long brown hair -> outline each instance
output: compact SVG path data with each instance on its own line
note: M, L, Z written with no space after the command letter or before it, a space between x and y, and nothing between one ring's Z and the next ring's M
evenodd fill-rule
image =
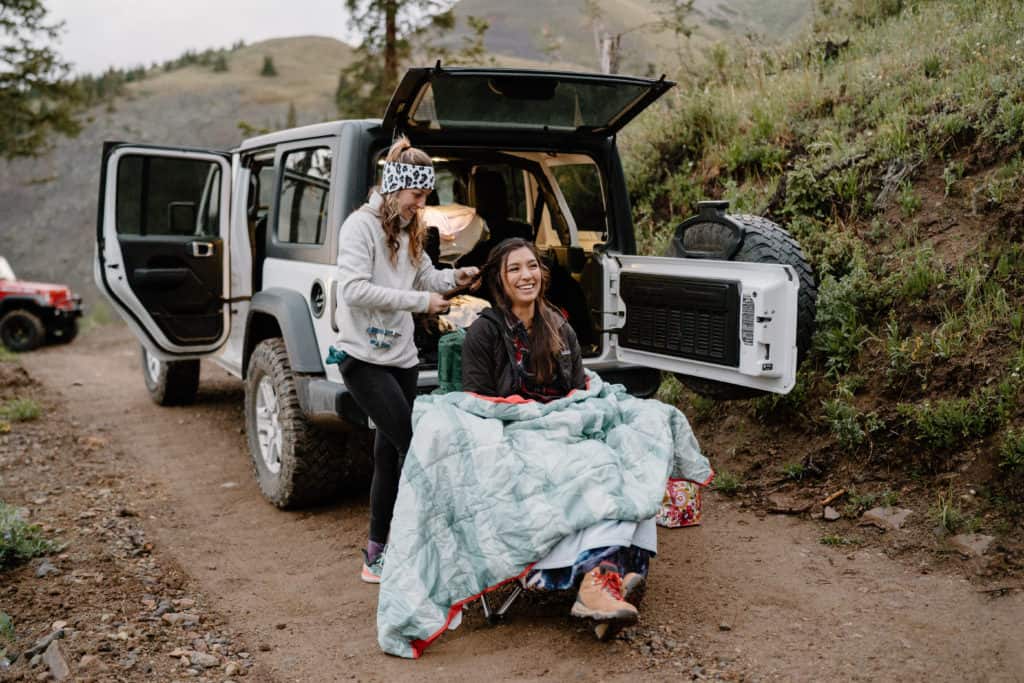
M504 273L509 253L522 248L529 249L540 266L541 278L530 335L530 342L532 369L537 383L548 384L555 378L558 358L564 347L562 338L558 330L564 319L560 312L547 301L546 295L550 278L549 270L542 261L534 244L521 238L511 238L502 241L492 249L482 271L482 276L489 289L494 305L507 319L514 319L511 300L505 290Z
M398 252L400 248L400 236L403 228L398 200L399 190L382 195L383 199L381 222L384 231L392 265L397 265ZM413 147L407 137L401 136L391 146L384 161L425 166L432 166L432 158L420 149ZM414 265L418 263L423 250L423 244L426 228L418 211L408 226L410 262Z

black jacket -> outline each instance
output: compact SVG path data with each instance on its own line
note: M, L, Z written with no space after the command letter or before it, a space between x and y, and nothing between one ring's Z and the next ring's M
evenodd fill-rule
M516 376L513 370L515 353L511 329L501 313L495 309L486 309L470 327L462 346L462 390L489 396L504 397L516 393ZM557 362L558 384L566 388L566 393L574 388L586 388L580 347L575 333L569 322L563 319L558 331L562 339L564 351Z

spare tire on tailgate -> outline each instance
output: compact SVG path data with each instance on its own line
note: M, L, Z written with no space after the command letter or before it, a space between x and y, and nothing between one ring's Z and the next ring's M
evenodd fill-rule
M784 228L766 218L744 214L732 215L725 213L729 202L719 201L699 202L699 215L680 225L665 256L685 258L710 258L745 262L782 264L791 266L799 276L797 332L798 364L802 362L810 349L815 326L817 287L813 272L798 243ZM676 375L683 384L700 395L717 400L744 399L764 395L764 391L691 376Z

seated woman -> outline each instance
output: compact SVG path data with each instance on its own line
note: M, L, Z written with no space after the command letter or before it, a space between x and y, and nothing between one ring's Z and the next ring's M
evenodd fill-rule
M580 348L575 332L564 316L545 299L549 275L532 242L512 237L494 247L481 273L495 307L485 310L468 331L462 350L463 390L490 397L520 396L527 399L546 402L586 387ZM596 621L598 637L607 637L621 625L635 622L638 614L635 603L639 601L649 562L656 550L656 529L653 518L640 523L607 520L564 538L546 557L537 563L525 581L527 589L564 590L579 585L571 615Z

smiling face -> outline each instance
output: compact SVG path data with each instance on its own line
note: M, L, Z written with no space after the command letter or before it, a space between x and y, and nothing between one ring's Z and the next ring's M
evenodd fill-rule
M527 306L533 303L541 293L543 278L543 272L540 264L531 249L524 247L509 252L506 256L502 270L502 282L504 291L514 308Z
M430 190L424 189L401 189L397 195L397 201L401 217L406 220L411 220L417 211L425 207L426 200L430 193Z

